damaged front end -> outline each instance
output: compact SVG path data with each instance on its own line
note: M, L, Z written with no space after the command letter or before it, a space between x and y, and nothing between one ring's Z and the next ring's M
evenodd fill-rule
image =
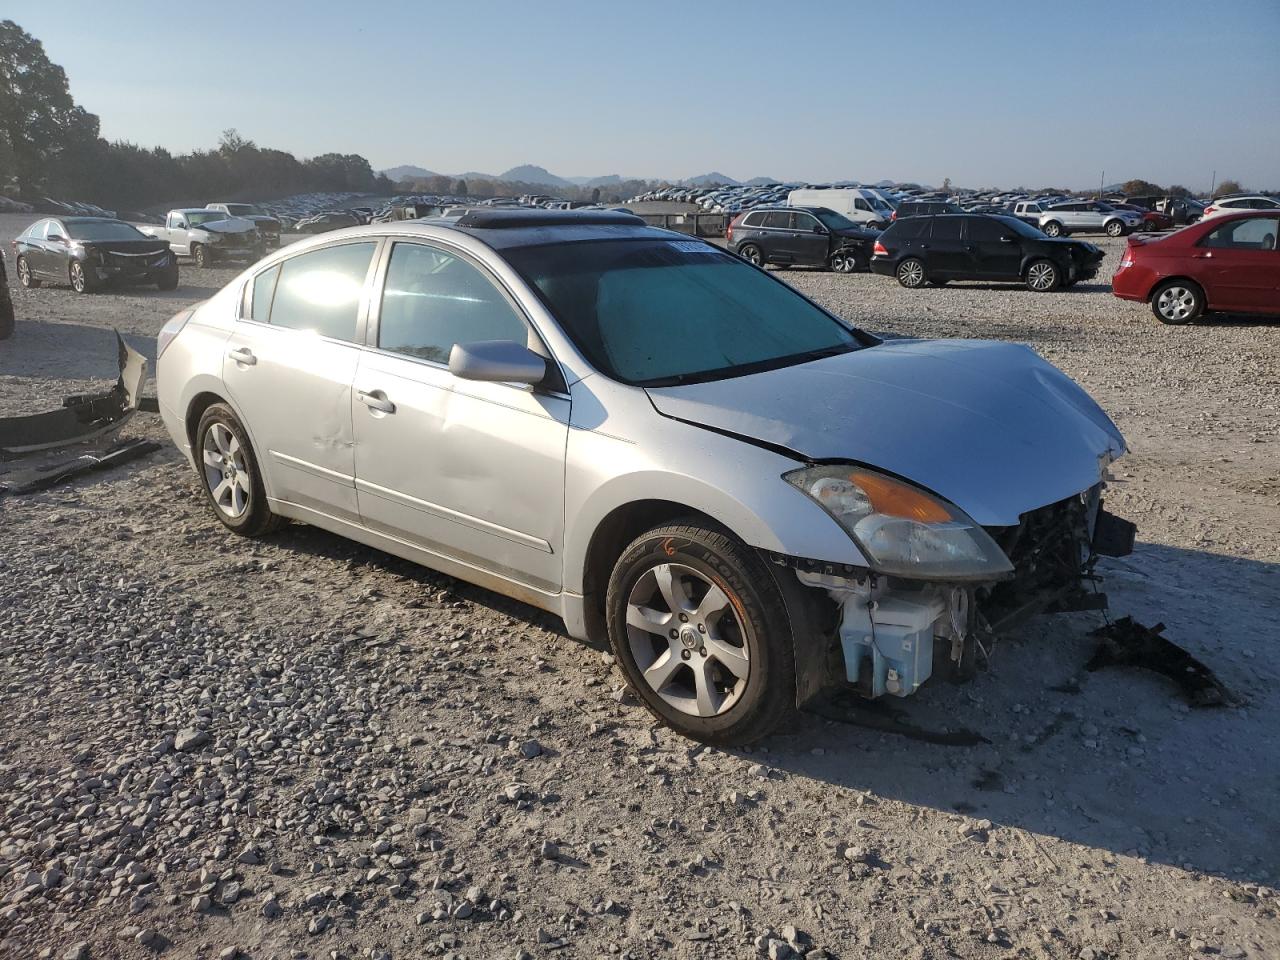
M824 591L835 606L834 625L828 628L829 656L800 658L802 701L836 680L843 680L867 698L911 696L936 673L960 680L971 676L979 659L989 658L995 639L1040 613L1103 609L1107 597L1097 589L1094 567L1099 556L1124 556L1132 550L1136 527L1102 509L1101 483L1081 494L1024 514L1016 526L982 528L982 534L997 546L1006 562L999 574L982 580L969 575L959 579L906 577L854 568L836 570L827 565L773 558L792 567L801 585ZM813 670L827 670L825 681L813 676Z

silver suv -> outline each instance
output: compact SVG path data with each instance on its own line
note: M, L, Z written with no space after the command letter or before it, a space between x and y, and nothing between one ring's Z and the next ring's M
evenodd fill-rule
M1025 346L989 341L885 341L850 327L772 275L707 242L647 226L632 214L489 209L451 220L406 221L345 229L287 246L247 270L214 297L173 317L157 337L159 405L166 429L194 466L213 515L234 533L261 537L289 517L555 612L575 638L607 637L630 686L656 716L688 736L719 744L753 741L830 684L846 681L867 696L910 696L933 674L967 671L979 646L1039 609L1070 610L1092 602L1088 583L1099 534L1122 523L1099 508L1104 470L1126 447L1115 426L1083 390Z
M1138 212L1117 209L1102 201L1072 201L1053 205L1041 215L1038 222L1040 229L1050 237L1064 236L1073 233L1102 233L1118 238L1142 227L1142 216Z

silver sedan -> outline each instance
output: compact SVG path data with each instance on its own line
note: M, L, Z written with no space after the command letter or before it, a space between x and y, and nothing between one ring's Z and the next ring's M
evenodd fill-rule
M253 266L209 300L175 316L158 337L158 394L165 426L196 469L216 518L237 534L262 537L287 519L305 522L555 612L576 638L607 638L634 691L659 718L688 736L715 743L745 743L767 734L791 711L837 683L869 696L908 696L936 674L966 675L989 638L1040 611L1080 609L1092 603L1086 581L1098 552L1123 552L1133 529L1100 508L1106 466L1126 448L1114 424L1077 385L1026 347L995 342L882 340L842 322L776 278L708 243L646 226L628 213L490 210L447 221L411 221L347 229L286 247Z

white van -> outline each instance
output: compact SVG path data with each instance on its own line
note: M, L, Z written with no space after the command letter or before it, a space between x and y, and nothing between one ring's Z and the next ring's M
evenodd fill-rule
M888 227L894 210L886 201L871 190L860 188L832 188L828 189L802 189L790 191L787 202L789 206L825 207L843 215L858 224L878 229Z

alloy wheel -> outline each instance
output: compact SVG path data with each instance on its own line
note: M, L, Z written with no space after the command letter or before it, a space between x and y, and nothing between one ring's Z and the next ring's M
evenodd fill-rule
M250 476L245 459L244 451L232 430L225 423L213 422L206 431L202 443L203 474L212 498L218 510L230 519L239 519L248 511L251 487Z
M763 262L763 258L760 249L749 244L742 253L743 258L754 265L761 266Z
M842 273L849 273L855 270L857 262L856 258L852 254L846 253L836 253L831 260L831 267L834 271Z
M924 272L923 265L919 260L912 259L903 262L898 268L898 277L901 284L910 288L919 287L924 281Z
M1161 316L1167 320L1175 322L1187 321L1194 314L1196 303L1195 294L1188 288L1176 285L1165 288L1160 294L1157 300L1156 307Z
M20 257L17 262L17 269L19 281L22 287L29 288L32 282L32 276L29 265L25 257Z
M1113 237L1117 237L1121 235L1123 231L1123 225L1117 221L1112 221L1107 226L1106 231L1109 236Z
M1056 269L1052 264L1041 261L1031 265L1027 276L1028 284L1034 291L1046 291L1052 289L1057 280Z
M719 716L733 707L746 689L751 668L744 623L726 589L695 568L677 563L659 563L642 573L632 588L627 603L627 639L633 659L647 685L670 706L686 714L702 717Z
M1056 237L1060 235L1061 231L1061 227L1055 222L1050 222L1043 228L1043 232L1050 237Z

